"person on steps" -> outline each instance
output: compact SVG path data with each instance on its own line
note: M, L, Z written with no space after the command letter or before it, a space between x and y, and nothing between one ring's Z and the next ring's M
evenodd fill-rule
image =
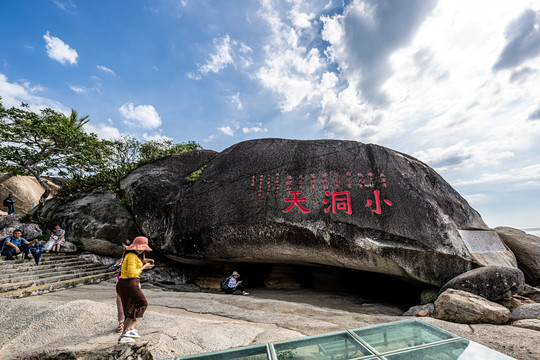
M4 243L1 250L0 249L0 254L6 256L6 260L14 260L14 256L18 255L19 253L23 253L22 257L24 261L25 258L30 259L29 254L29 246L32 245L38 241L37 238L29 242L26 239L22 238L22 232L19 228L13 231L13 235L5 239Z
M56 225L55 230L55 234L57 237L57 239L54 244L52 250L57 256L60 251L61 246L63 246L65 242L65 230L61 229L60 225Z

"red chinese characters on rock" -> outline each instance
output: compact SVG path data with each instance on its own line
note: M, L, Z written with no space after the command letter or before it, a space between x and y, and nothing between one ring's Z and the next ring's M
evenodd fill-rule
M312 211L308 209L303 207L300 203L300 202L304 202L308 199L304 198L298 198L298 195L302 195L302 191L295 191L293 192L289 192L289 194L293 196L293 199L286 199L283 201L287 202L291 202L290 206L285 210L282 212L286 213L290 211L294 206L295 205L299 206L298 207L302 212L303 213L308 213Z
M330 212L331 208L332 213L336 214L338 210L342 210L348 214L352 214L351 200L350 191L345 191L341 192L334 191L332 194L332 204L327 208L323 211L326 213ZM325 192L325 196L330 196L330 192ZM324 200L324 204L328 204L328 200Z
M374 192L375 200L375 204L376 208L371 210L377 214L381 214L382 212L382 210L380 200L380 192L379 190L375 190ZM368 199L365 206L370 208L373 202L373 201ZM391 201L386 199L382 201L388 205L391 206L393 205Z

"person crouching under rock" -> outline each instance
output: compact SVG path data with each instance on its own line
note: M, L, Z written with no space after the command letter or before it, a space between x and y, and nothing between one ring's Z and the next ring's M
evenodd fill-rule
M250 294L246 292L242 283L243 281L237 279L241 276L238 272L234 271L231 276L230 276L228 285L228 289L225 290L225 293L230 294L238 294L246 295Z
M124 331L118 340L120 343L129 342L134 342L136 338L141 338L136 329L138 319L142 317L148 305L147 301L140 287L140 275L143 270L154 268L154 261L150 259L145 259L145 253L152 250L148 245L148 238L140 236L135 238L130 246L126 247L126 251L123 256L120 277L116 286L116 292L120 297L125 317L124 326Z

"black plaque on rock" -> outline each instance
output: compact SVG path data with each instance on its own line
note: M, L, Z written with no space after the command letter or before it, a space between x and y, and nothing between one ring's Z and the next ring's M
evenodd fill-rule
M508 251L505 245L495 231L475 230L458 230L466 246L471 253L489 253L504 252Z

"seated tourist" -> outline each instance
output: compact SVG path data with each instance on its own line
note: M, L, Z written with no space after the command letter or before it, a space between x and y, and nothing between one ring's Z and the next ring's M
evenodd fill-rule
M56 242L58 239L58 237L56 235L54 230L51 230L50 233L50 237L48 241L46 243L44 249L46 253L48 253L52 250L53 246Z
M248 293L244 290L244 286L242 283L243 281L237 279L241 276L238 272L234 271L230 277L229 280L227 289L225 289L225 293L230 294L238 294L247 295L250 293Z
M22 236L22 231L18 229L13 231L13 235L5 239L4 243L0 251L1 255L6 256L6 260L14 260L14 256L18 255L19 253L23 254L22 258L24 259L26 258L30 259L28 254L29 250L29 246L32 245L39 240L35 239L30 242L20 236Z

